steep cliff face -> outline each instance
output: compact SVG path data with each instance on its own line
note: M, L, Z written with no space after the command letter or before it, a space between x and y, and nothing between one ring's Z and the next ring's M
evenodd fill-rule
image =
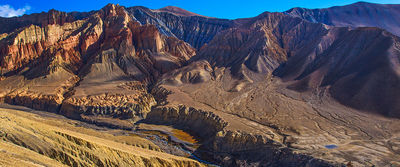
M154 98L148 93L147 86L154 81L162 74L182 66L197 52L190 45L174 37L165 36L153 25L141 25L131 17L124 7L111 4L81 20L71 21L60 16L61 21L56 20L47 24L33 25L17 29L7 34L0 41L2 76L1 96L7 103L23 105L37 109L61 113L72 118L86 120L92 122L100 121L100 124L113 124L113 118L128 119L136 120L144 117L155 103ZM60 15L66 17L70 15L64 13ZM129 120L124 126L130 124Z
M206 17L197 15L192 13L183 12L179 9L175 7L164 8L157 10L152 10L142 7L132 7L126 9L132 16L142 24L149 24L156 25L160 32L168 36L175 37L184 41L188 43L195 48L199 49L205 44L212 40L215 35L219 32L233 26L235 23L230 20L211 18Z
M74 12L68 13L60 11L55 10L53 9L46 13L47 12L38 13L34 13L29 15L25 15L20 17L16 17L6 18L0 17L0 22L2 26L2 29L0 30L0 34L7 33L11 32L17 29L25 27L30 25L34 25L42 27L49 25L55 24L62 25L66 23L74 22L74 21L83 19L94 13L95 12Z
M343 163L351 160L365 165L365 157L371 158L374 163L384 166L397 161L397 135L398 127L395 121L368 113L373 112L389 117L400 117L399 69L400 41L398 37L378 28L354 28L370 21L361 18L373 10L385 11L378 18L392 14L395 10L383 10L393 6L366 7L361 3L350 9L349 23L341 25L331 15L337 8L308 12L302 9L294 9L285 13L265 13L253 18L228 20L205 17L174 7L152 10L142 7L127 8L111 4L97 11L86 13L64 13L56 11L6 19L0 17L0 23L8 23L0 33L0 99L8 103L22 105L32 108L60 113L68 117L114 128L132 129L139 120L182 127L206 140L196 153L213 162L227 166L267 165L272 166L328 166L333 165L317 158ZM50 149L43 144L25 146L35 151L57 159L69 165L76 164L98 163L102 165L148 165L152 163L159 165L198 165L194 162L169 160L125 154L117 148L103 147L101 142L91 142L92 139L63 132L43 132L58 140L53 142L57 149ZM30 138L6 129L12 136L4 140L19 145ZM87 161L82 161L71 155L78 153L57 148L76 147ZM336 150L327 150L324 146L332 143L341 146ZM117 159L128 159L133 163L119 164ZM86 146L105 151L92 153ZM384 148L372 151L371 145ZM353 148L361 148L360 153L354 153ZM73 142L66 146L58 141ZM319 23L331 19L329 25ZM344 21L345 15L336 18ZM352 27L335 27L331 25L348 26ZM374 21L374 26L383 24ZM331 14L322 14L324 10Z
M91 58L88 65L83 67L82 79L78 86L74 88L74 94L70 99L66 100L61 109L61 113L76 118L87 120L96 119L97 116L107 116L113 118L130 119L137 120L143 118L155 103L154 99L148 92L146 84L156 79L160 74L177 68L183 65L196 52L188 44L173 37L166 37L159 33L155 26L151 25L146 25L142 26L132 20L125 11L123 7L115 6L110 6L99 13L104 19L104 39L100 47L104 49L108 49Z
M223 120L213 113L200 110L191 107L187 107L182 105L178 106L170 107L158 107L154 109L149 113L144 121L152 123L156 123L169 124L182 127L187 127L187 130L194 132L204 138L208 138L213 136L219 131L223 130L228 123Z
M310 21L310 22L321 23L334 26L345 27L377 27L385 29L390 32L398 36L400 35L400 5L394 4L393 5L375 4L364 2L359 2L349 5L343 6L339 6L323 9L316 9L294 8L287 11L284 13L291 16L298 17Z
M46 25L42 27L34 25L19 29L9 34L0 41L0 58L2 61L2 74L7 75L8 72L19 70L30 63L51 61L48 59L54 59L55 57L61 62L55 62L53 63L68 64L72 70L77 70L75 66L78 64L81 59L79 53L74 49L79 43L80 34L73 33L78 30L85 27L84 21L76 21L71 23L66 23L62 26L56 24Z
M31 25L11 32L4 35L1 41L2 74L24 67L29 63L38 59L44 60L49 59L55 56L61 56L64 64L71 63L65 66L72 68L72 72L78 72L77 68L75 64L81 61L87 61L92 54L101 53L97 50L106 50L113 48L118 51L119 55L129 57L135 56L141 58L141 64L148 66L155 64L153 68L159 68L153 71L165 72L170 69L160 69L162 62L178 63L170 68L176 68L181 65L188 59L195 54L195 51L187 44L173 37L167 37L159 33L154 25L146 25L142 26L137 22L132 19L122 6L110 5L84 19L71 22L57 21L39 26L35 25ZM166 58L162 60L158 59L160 52L163 52ZM68 62L73 60L77 62ZM152 71L147 73L154 73Z

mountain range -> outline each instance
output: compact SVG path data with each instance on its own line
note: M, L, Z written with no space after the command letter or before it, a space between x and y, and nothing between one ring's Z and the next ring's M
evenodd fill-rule
M200 166L208 163L223 166L342 166L349 164L360 166L374 165L379 166L400 165L400 5L385 5L360 2L354 4L323 9L294 8L284 12L265 12L255 17L230 20L204 16L176 7L170 6L159 9L149 9L145 7L126 7L110 4L97 11L68 13L55 10L12 18L0 18L0 98L8 108L13 104L65 116L69 120L86 122L88 127L95 126L130 131L135 131L145 125L168 125L188 132L200 141L198 147L190 150L192 160L183 158L151 139L139 135L136 140L145 141L136 145L152 145L152 151L166 152L174 155L156 154L160 161L145 160L148 156L130 152L117 158L113 152L122 148L107 148L107 153L103 157L98 152L84 153L89 144L72 153L57 149L37 146L36 142L12 129L30 129L19 124L9 124L15 128L0 128L3 147L22 147L68 166L83 166L102 162L100 166L119 166L136 164L161 166L182 165ZM81 134L62 130L62 136L72 135L94 145L108 146L114 142L91 138L86 135L100 136L97 132ZM141 160L132 158L132 163L123 163L117 159L131 156L142 156ZM2 118L16 119L11 109L3 111ZM51 133L33 129L27 133L41 136ZM20 114L19 121L37 121L24 114ZM59 142L52 147L70 147L63 142ZM64 152L70 158L59 158ZM61 130L51 127L59 135Z

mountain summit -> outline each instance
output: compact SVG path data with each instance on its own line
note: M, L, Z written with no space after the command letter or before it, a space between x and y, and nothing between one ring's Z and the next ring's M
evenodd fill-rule
M167 12L173 13L180 16L200 16L204 17L204 16L194 13L178 7L172 6L168 6L161 8L154 11Z
M0 125L0 146L1 164L21 166L33 161L41 165L98 166L200 166L208 165L229 166L344 166L349 163L358 166L400 166L400 60L399 15L400 5L385 5L365 3L357 3L351 5L321 9L296 8L280 13L265 12L255 17L231 20L206 17L175 7L167 7L155 10L142 7L128 7L110 4L96 11L67 13L53 10L41 13L9 18L0 18Z

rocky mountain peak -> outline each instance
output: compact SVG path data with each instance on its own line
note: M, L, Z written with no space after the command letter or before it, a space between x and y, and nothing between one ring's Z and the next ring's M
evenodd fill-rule
M50 111L71 118L108 127L138 130L140 122L165 124L189 129L206 139L198 149L204 152L207 160L222 166L245 165L296 166L331 166L330 163L356 162L358 167L370 165L387 166L399 160L399 137L392 132L399 132L400 101L400 39L395 35L399 27L399 5L360 4L322 9L295 8L283 13L264 12L256 17L232 20L204 17L177 7L170 6L155 10L144 7L125 7L114 4L108 4L100 10L86 13L74 12L68 13L55 10L12 18L0 18L0 100L10 104L27 106L34 109ZM360 154L353 152L361 149Z
M105 18L116 17L120 16L123 17L128 17L128 14L124 7L117 4L114 4L110 3L108 4L98 11L98 12L101 16L101 17Z

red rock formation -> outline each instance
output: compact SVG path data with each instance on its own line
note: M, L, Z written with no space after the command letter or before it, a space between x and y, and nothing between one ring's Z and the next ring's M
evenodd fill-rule
M65 115L80 119L79 114L90 115L107 115L112 117L127 118L143 117L154 103L153 97L147 93L146 84L155 80L157 76L180 67L195 54L195 50L188 44L174 37L168 37L160 33L154 25L141 25L130 17L124 7L110 4L100 10L81 20L72 21L67 19L70 14L60 13L60 20L50 18L46 24L23 27L4 35L0 42L0 55L3 78L2 79L1 96L9 103L24 105L42 110L57 111L63 103L61 110ZM139 85L145 85L139 89L120 87L139 80ZM66 91L46 91L46 85L57 90L62 89ZM49 16L55 17L54 11L50 11ZM13 82L19 82L19 84L9 85ZM71 77L76 79L70 82Z
M0 23L2 26L0 33L8 33L16 30L17 29L25 27L31 25L36 25L42 27L49 25L55 24L62 25L66 23L73 22L77 20L80 20L85 18L92 14L94 12L74 12L68 13L59 11L52 9L46 13L44 12L40 13L36 13L19 17L4 18L0 17Z
M148 90L160 84L167 84L172 87L177 86L195 88L193 97L187 92L177 92L189 97L188 103L225 112L227 106L229 118L236 118L235 114L252 121L250 124L271 126L267 117L272 114L268 111L260 111L259 103L271 110L284 106L283 110L298 111L305 115L301 119L315 119L305 114L309 110L314 113L314 108L301 99L293 103L281 102L290 98L276 92L273 87L286 87L301 93L314 95L319 89L328 90L329 95L343 104L359 110L378 113L392 117L400 117L399 66L400 45L399 38L380 28L359 28L333 27L290 16L294 13L264 13L254 18L230 20L202 17L180 9L170 7L158 10L152 10L142 7L127 8L110 4L98 11L87 13L66 13L54 11L6 19L0 17L0 23L8 24L0 32L0 60L1 64L0 98L6 102L43 110L58 112L70 117L98 124L129 129L132 123L147 116L155 121L166 122L178 122L199 129L204 125L216 128L206 135L215 137L213 150L220 152L233 152L248 148L256 148L260 146L272 146L268 141L251 134L231 132L222 132L214 136L217 131L221 131L227 125L212 113L184 107L173 109L159 107L149 114L154 105L168 103L168 95L176 93L179 88L169 90L159 88ZM255 157L254 163L265 162L265 157L288 158L285 154L269 154L269 152L282 149L273 147L261 157ZM292 163L299 159L306 164L312 157L294 154L285 149ZM286 118L298 119L294 116L272 116L274 121L287 121ZM292 128L271 125L272 129L279 131ZM225 97L233 101L228 104L218 97ZM227 160L224 164L230 165L241 162ZM248 152L237 155L248 157L255 153ZM306 106L296 110L291 110L298 104ZM312 117L327 119L321 113ZM290 165L277 160L272 164ZM243 103L250 103L254 105L246 109ZM360 26L359 22L352 22L349 26ZM222 162L226 157L213 157ZM278 84L270 87L262 87L267 84ZM273 91L271 96L264 96L269 91ZM271 83L270 78L277 82ZM293 130L289 133L299 133ZM253 84L258 87L247 86ZM279 78L273 78L271 74Z

